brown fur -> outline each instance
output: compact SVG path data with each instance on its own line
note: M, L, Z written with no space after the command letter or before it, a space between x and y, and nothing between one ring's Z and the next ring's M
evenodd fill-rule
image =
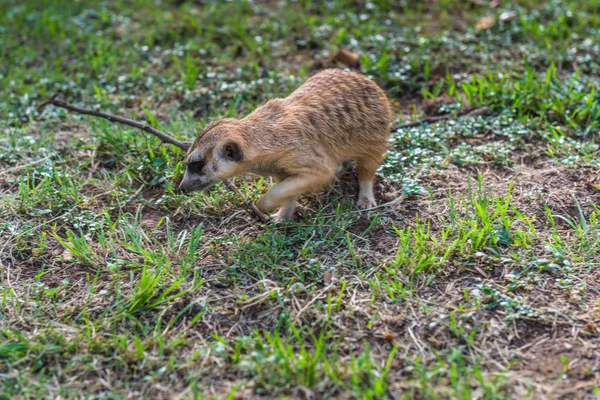
M187 191L205 188L225 178L248 173L274 177L277 182L257 204L262 211L269 212L279 209L276 219L290 219L293 215L295 199L304 193L320 190L333 180L337 167L344 161L356 160L358 164L359 196L358 207L374 207L373 186L376 171L387 148L391 110L386 95L375 83L360 74L334 69L328 69L316 74L285 99L272 99L241 120L230 118L216 121L208 125L200 134L188 152L188 167L180 188Z

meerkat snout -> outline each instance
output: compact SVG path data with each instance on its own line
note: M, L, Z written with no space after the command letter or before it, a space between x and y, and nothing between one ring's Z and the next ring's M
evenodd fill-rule
M184 176L179 186L179 190L188 193L207 189L218 182L238 174L240 170L240 164L244 158L240 139L236 138L234 121L220 120L208 125L188 151Z
M207 189L215 183L207 177L201 175L190 173L187 169L179 186L178 190L185 193L189 193L193 192Z
M274 178L276 183L256 205L264 212L279 211L274 217L276 221L293 218L296 198L304 193L320 190L332 181L339 165L345 161L357 160L359 190L357 205L361 208L368 208L376 205L373 189L376 173L385 152L390 134L391 108L385 93L373 82L361 74L334 69L321 72L312 77L285 99L272 99L241 120L230 118L215 121L202 130L187 154L187 168L179 189L184 191L203 190L223 179L248 173Z

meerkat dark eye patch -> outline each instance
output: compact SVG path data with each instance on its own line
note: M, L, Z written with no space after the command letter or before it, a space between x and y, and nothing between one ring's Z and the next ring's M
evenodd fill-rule
M243 157L241 149L238 144L234 142L226 143L223 147L223 156L228 160L233 162L237 162L241 161Z
M204 167L204 162L202 161L196 161L187 164L187 169L190 173L195 174L200 174L202 171Z

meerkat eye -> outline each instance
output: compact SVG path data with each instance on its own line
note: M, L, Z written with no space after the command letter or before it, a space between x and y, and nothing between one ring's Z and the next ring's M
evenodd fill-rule
M228 143L223 146L223 155L228 161L237 162L241 161L243 157L242 154L241 150L238 144L233 142L229 143Z
M187 164L187 168L190 173L196 174L200 174L202 170L204 167L204 162L202 161L196 161Z

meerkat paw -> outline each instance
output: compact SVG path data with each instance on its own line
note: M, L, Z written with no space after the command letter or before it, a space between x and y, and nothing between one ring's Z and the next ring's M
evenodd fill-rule
M377 205L375 199L364 196L360 197L357 202L357 207L360 209L365 209L374 207Z
M294 215L295 207L295 200L289 200L281 207L277 213L271 215L272 220L276 223L280 223L280 222L292 220Z
M280 212L270 215L270 217L273 223L277 224L292 220L292 216L289 216Z

